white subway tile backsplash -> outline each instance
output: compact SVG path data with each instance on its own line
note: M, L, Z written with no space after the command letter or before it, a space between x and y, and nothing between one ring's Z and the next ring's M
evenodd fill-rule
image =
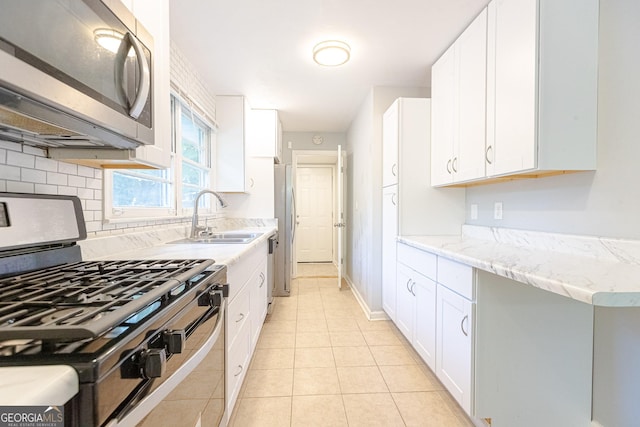
M25 182L29 182L39 184L46 184L47 180L46 172L34 169L22 168L21 173L21 180Z
M101 200L86 200L85 209L85 210L90 211L88 210L97 211L101 211L102 209L102 204Z
M35 193L40 194L46 194L57 195L58 193L58 186L54 185L44 184L36 184L35 187Z
M22 152L22 145L18 143L0 140L0 148L4 148L8 150Z
M35 160L35 168L41 170L52 172L57 172L58 170L58 165L60 162L50 159L43 157L36 157Z
M62 185L66 186L68 182L68 177L67 175L55 172L47 172L47 183L50 184L58 185Z
M84 188L78 188L78 197L82 199L94 199L94 192L95 190ZM86 180L85 183L86 185Z
M96 169L80 165L78 165L77 168L77 173L78 175L83 177L94 178L95 176Z
M76 164L67 163L61 162L59 162L58 167L58 172L63 173L69 175L77 175L77 171L78 169Z
M81 177L74 175L70 175L68 178L68 185L74 187L78 187L85 188L86 186L86 179L85 177Z
M10 192L25 193L34 193L34 185L36 184L17 181L7 181L7 187L6 191Z
M7 150L5 149L0 149L0 164L2 164L6 163Z
M58 186L58 194L61 195L73 196L77 196L77 189L76 187L62 186Z
M31 154L35 156L42 157L46 156L46 151L40 148L27 145L25 145L24 144L22 152L27 154Z
M9 151L7 154L7 158L6 162L10 165L28 168L34 168L35 164L35 156L28 154L20 153L22 152Z
M4 164L5 165L0 164L0 178L7 180L21 181L20 180L20 168L15 166L12 166Z
M2 180L0 180L0 191L6 192L7 191L6 186L6 181Z
M88 178L86 180L86 188L88 188L98 190L102 189L102 180L98 179Z

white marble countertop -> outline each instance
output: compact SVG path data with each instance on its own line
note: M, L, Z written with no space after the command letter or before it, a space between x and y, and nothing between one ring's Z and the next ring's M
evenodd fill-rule
M70 366L49 365L44 366L4 367L0 368L0 406L62 406L79 391L77 372Z
M464 226L462 236L402 236L398 238L399 242L505 277L548 291L596 306L621 307L640 306L640 242L617 239L606 239L594 237L565 235L493 228Z
M265 226L261 227L246 227L233 231L242 231L263 233L254 240L245 244L175 243L171 242L185 238L183 235L172 235L169 239L153 241L153 245L141 247L128 240L139 240L140 237L133 234L119 236L118 248L127 247L133 249L114 251L116 252L106 251L102 254L96 253L89 257L83 256L84 260L119 259L213 259L216 264L224 264L228 266L237 262L245 253L266 240L278 230L275 226Z

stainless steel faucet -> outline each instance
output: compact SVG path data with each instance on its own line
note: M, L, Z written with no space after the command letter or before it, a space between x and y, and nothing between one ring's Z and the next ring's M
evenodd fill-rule
M228 206L226 202L219 193L211 190L206 189L201 191L196 195L194 203L194 208L192 220L192 224L190 238L194 239L200 236L204 232L208 231L208 227L203 227L198 225L198 208L199 200L204 194L208 193L213 195L217 198L219 202L221 207L224 208Z

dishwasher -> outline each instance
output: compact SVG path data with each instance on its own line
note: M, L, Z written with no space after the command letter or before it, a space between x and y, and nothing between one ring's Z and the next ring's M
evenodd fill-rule
M271 313L273 306L273 297L275 282L275 253L279 243L278 240L278 235L277 233L268 238L268 246L267 269L268 300L268 313Z

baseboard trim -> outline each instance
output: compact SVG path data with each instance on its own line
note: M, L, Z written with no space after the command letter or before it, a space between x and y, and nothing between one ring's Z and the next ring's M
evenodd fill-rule
M352 292L367 318L372 321L381 320L389 320L389 318L385 312L381 310L372 311L366 303L364 299L359 292L357 288L353 283L348 275L344 275L343 277L349 286Z

